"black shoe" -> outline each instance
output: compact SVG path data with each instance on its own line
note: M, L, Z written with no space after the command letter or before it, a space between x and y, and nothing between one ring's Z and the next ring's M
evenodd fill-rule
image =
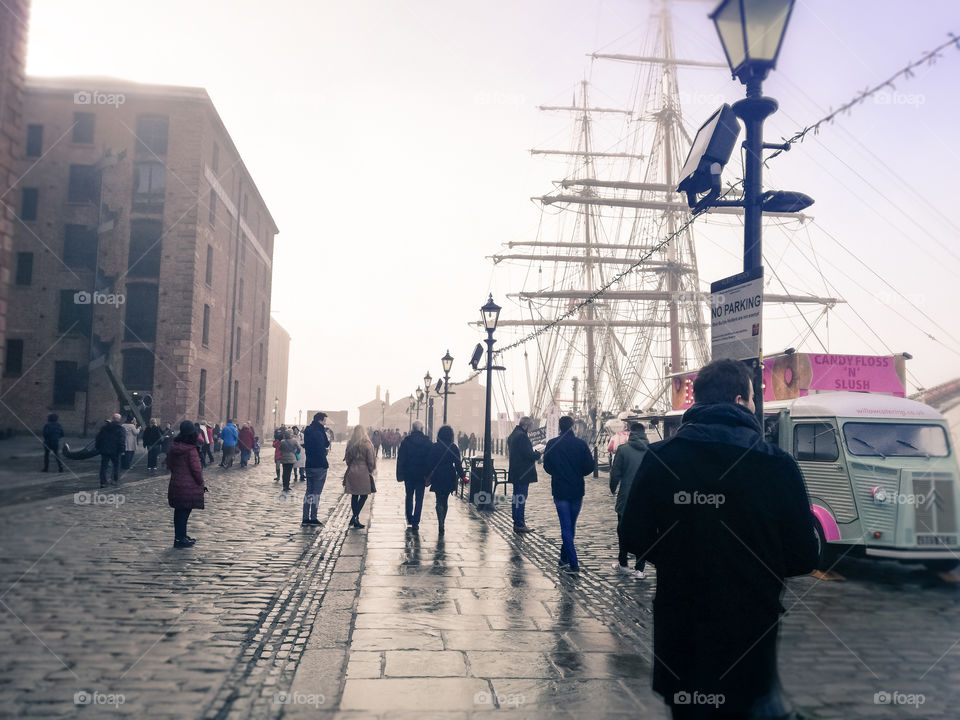
M352 521L352 525L357 529L361 529L365 528L365 525L361 523L360 522L358 517L354 517Z
M187 538L179 538L174 540L174 548L188 548L193 546L195 542L194 540Z
M309 524L311 525L318 526L323 526L324 523L315 518L309 520Z
M413 524L411 527L411 531L415 533L417 533L419 529L419 525L417 524Z

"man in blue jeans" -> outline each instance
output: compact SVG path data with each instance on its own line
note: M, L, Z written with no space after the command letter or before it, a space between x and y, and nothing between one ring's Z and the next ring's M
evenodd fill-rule
M548 441L544 451L544 469L551 477L551 488L560 523L562 544L560 556L560 568L569 573L578 573L580 568L574 544L576 523L582 504L585 488L584 476L593 472L595 466L592 454L587 444L575 435L572 429L574 422L570 416L562 416L559 421L559 436Z
M328 469L327 453L330 443L324 423L327 416L324 412L317 412L313 418L313 422L303 430L303 445L306 456L305 460L306 490L302 510L302 526L319 526L323 524L317 517L319 501L325 482Z
M525 533L531 530L525 525L525 507L530 483L537 482L536 461L541 457L540 453L533 449L528 433L533 423L530 417L522 417L507 441L509 463L508 480L513 486L513 492L512 515L514 531L518 533Z
M403 482L405 486L405 511L407 524L412 532L418 531L421 514L427 474L432 470L428 463L430 453L433 445L423 432L423 423L415 420L412 425L412 430L401 443L398 452L396 473L398 482Z

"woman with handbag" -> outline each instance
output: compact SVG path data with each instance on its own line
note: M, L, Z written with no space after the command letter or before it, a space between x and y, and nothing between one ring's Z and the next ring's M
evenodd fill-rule
M437 441L431 448L428 465L430 472L427 477L427 483L431 490L436 496L436 509L438 521L438 535L444 535L444 525L448 507L449 496L457 490L459 480L465 479L465 475L459 450L454 441L454 433L450 426L444 425L437 431Z
M282 491L286 492L290 490L290 475L297 461L298 456L302 453L302 448L289 429L284 432L284 438L280 444L280 461L282 465Z
M348 464L343 483L344 492L351 495L351 504L353 516L350 525L358 529L366 527L359 520L359 514L369 494L376 492L373 474L376 468L376 460L374 447L363 426L358 424L354 429L347 443L344 460Z

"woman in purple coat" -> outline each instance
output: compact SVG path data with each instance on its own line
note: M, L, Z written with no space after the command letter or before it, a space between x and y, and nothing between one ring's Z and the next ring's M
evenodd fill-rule
M186 528L188 518L192 509L203 509L205 488L197 442L197 430L195 424L186 420L181 422L179 435L175 437L170 450L166 457L166 464L171 473L168 490L168 502L174 510L175 548L184 548L194 546L195 540L187 535Z

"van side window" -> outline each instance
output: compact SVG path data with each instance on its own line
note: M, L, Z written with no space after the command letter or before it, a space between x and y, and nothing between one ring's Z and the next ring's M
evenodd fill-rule
M795 460L830 462L836 461L839 456L839 451L834 430L830 423L804 423L795 426L794 434Z

